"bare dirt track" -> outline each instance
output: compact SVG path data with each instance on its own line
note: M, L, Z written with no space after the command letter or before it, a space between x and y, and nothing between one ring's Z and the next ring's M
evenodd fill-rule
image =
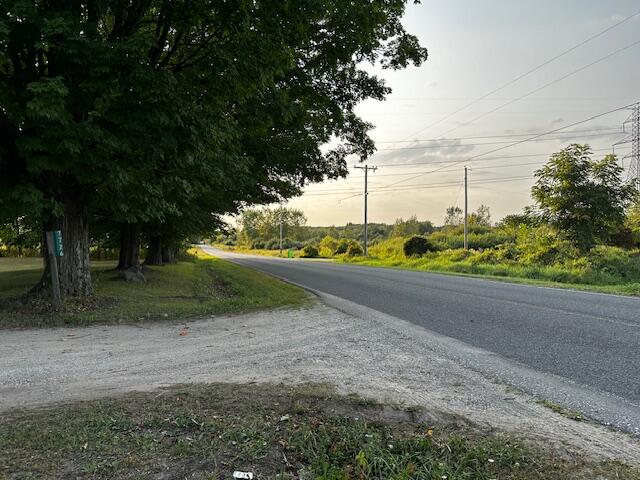
M298 310L281 310L215 318L182 324L154 324L68 329L62 328L3 332L0 338L0 410L100 397L133 390L150 390L170 384L198 382L326 382L336 385L341 392L353 392L378 399L424 406L435 422L465 418L483 430L496 428L554 445L568 451L619 459L640 466L640 442L635 438L589 422L578 422L552 412L531 398L463 366L446 352L452 346L425 329L395 318L366 311L357 317L318 302L311 307Z

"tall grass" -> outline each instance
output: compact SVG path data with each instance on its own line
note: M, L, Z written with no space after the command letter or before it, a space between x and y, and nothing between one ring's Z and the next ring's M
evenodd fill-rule
M487 248L472 248L467 251L457 247L457 232L438 232L428 237L432 242L440 245L443 251L429 252L421 256L406 257L402 251L406 238L398 237L376 243L369 248L370 257L343 260L377 266L396 267L428 271L445 272L538 281L551 283L605 287L600 290L636 295L640 293L640 250L630 250L604 245L596 247L585 253L578 250L549 227L527 227L519 229L495 229L472 234L483 244L490 244L500 240L506 240Z

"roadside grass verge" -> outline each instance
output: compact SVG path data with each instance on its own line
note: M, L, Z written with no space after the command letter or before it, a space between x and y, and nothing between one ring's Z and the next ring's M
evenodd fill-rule
M562 405L543 399L535 401L539 404L551 410L572 420L579 421L584 421L584 416L580 411L576 410L569 410L565 408Z
M327 260L345 263L384 268L393 268L487 279L501 282L586 291L631 296L640 296L640 282L635 280L620 280L606 272L586 272L579 269L570 269L556 265L523 265L511 263L478 263L464 259L446 260L438 257L439 253L424 257L408 258L399 255L395 252L388 253L382 249L384 255L378 256L374 254L368 257L337 255L330 257L318 257ZM250 249L220 245L213 245L217 248L236 253L269 256L279 256L278 251ZM374 244L370 249L375 252L381 248ZM464 256L464 251L454 252L451 254ZM299 258L299 251L294 255Z
M253 472L256 479L274 479L315 478L328 480L369 479L576 479L591 478L640 479L640 471L616 462L602 462L553 452L549 449L496 433L485 434L456 424L436 425L425 423L423 414L413 409L388 406L350 396L338 396L326 385L304 385L300 386L211 384L207 385L184 385L150 393L137 393L109 399L63 405L44 409L8 412L0 415L0 478L56 478L98 479L169 478L228 479L234 470Z
M571 273L554 266L526 266L502 264L469 264L461 262L444 262L427 258L394 258L386 259L374 257L340 257L339 261L354 264L386 268L392 268L430 272L487 279L511 283L587 291L632 296L640 296L640 282L616 283L618 284L603 283L597 278L582 278L580 282L572 280Z
M279 250L261 249L256 249L248 248L237 246L231 246L220 244L211 245L218 249L235 253L249 254L256 255L277 257L281 257L285 258L288 257L288 249L283 249L282 253L281 255ZM293 251L294 257L299 257L302 250L296 249L292 249Z
M1 268L0 273L0 328L43 327L53 326L128 323L155 320L172 320L216 314L238 313L259 309L286 306L302 306L309 297L303 290L258 272L203 254L175 264L158 267L145 267L146 283L130 283L120 279L113 262L95 262L92 273L96 295L88 300L68 300L60 312L52 313L46 301L28 299L23 295L40 279L41 269ZM0 259L1 266L5 259Z

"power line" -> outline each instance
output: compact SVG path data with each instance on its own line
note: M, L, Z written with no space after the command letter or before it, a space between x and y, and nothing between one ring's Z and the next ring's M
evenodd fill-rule
M388 141L378 141L374 142L377 144L392 143L390 144L401 143L422 142L445 141L454 141L471 140L482 139L505 138L513 138L533 135L540 132L524 132L517 134L488 135L480 136L458 137L421 139ZM577 130L566 132L567 134L582 133L588 133L593 132L595 133L609 131L620 131L620 127L607 127L605 128L598 128L581 130Z
M395 193L420 189L437 189L452 186L458 186L460 182L446 182L444 183L435 183L413 184L391 189L385 188L377 189L375 193L376 195L382 193ZM469 185L475 185L497 183L511 182L519 180L530 180L534 178L531 174L526 176L518 176L503 178L488 179L471 181L468 182ZM338 202L342 202L348 199L358 197L364 194L360 192L345 198L339 199ZM317 193L319 194L309 194L309 196L317 196L336 195L334 194Z
M458 160L435 160L437 161L421 162L399 163L389 163L377 164L377 166L384 167L408 167L429 165L438 164L458 163ZM488 157L480 159L483 161L493 161L503 159L520 158L547 157L552 154L547 152L544 153L512 155ZM611 151L611 148L603 148L599 149L594 149L591 151L596 152Z
M415 188L430 187L438 188L446 186L456 186L460 183L456 181L449 181L451 182L424 183L420 183L405 185L398 187L388 188L390 187L383 187L376 189L376 193L381 192L398 192L415 189ZM468 183L486 183L527 179L533 178L533 175L515 175L517 176L491 178L487 179L476 180ZM341 192L345 194L353 192L357 192L357 196L363 195L362 194L360 189L353 188L351 189L346 189ZM336 192L326 193L328 192L322 192L320 193L312 193L307 195L312 196L319 196L336 195Z
M515 163L504 163L485 166L482 168L475 168L475 170L480 172L512 167L541 165L540 161L535 162ZM305 196L323 195L337 195L350 193L360 190L346 186L343 188L332 189L315 192L304 193ZM549 157L552 153L542 153L538 154L531 154L507 156L501 156L482 158L481 161L493 161L499 159L521 158L540 157ZM458 161L446 160L447 161L402 164L384 164L379 166L391 167L410 166L418 166L435 164L440 163L461 163ZM432 173L430 171L414 172L408 172L392 174L381 174L377 177L387 177L411 175ZM439 173L459 171L458 167L438 170ZM603 148L590 150L594 153L599 152L610 151L610 148ZM349 178L356 179L362 178L365 176L352 176ZM380 188L389 187L381 184Z
M530 91L529 92L503 104L490 111L484 113L476 117L470 121L456 126L442 133L442 135L445 135L460 128L471 124L482 118L518 101L523 99L576 74L581 72L613 56L636 46L640 44L640 40L638 40L614 51L606 55L563 76L545 84L542 86Z
M493 165L480 169L474 169L478 171L490 170L498 168L507 168L511 167L526 166L539 165L541 164L540 160L535 162L515 163L504 163ZM395 173L376 175L379 177L393 177L410 175L414 175L418 173L427 173L425 172L414 172ZM440 170L441 174L445 172L459 171L459 167L454 168ZM361 177L351 177L354 178L363 178Z
M437 145L430 145L410 147L396 147L380 149L379 151L413 150L431 149L435 149L455 147L481 146L486 145L492 145L507 144L511 141L500 141L496 142L488 142L465 144ZM567 140L588 137L588 138L606 136L610 136L616 133L625 133L617 128L615 132L586 135L562 137L554 137L541 140L539 141ZM524 135L519 135L517 136L521 137ZM438 141L437 139L432 141Z
M519 75L515 78L505 83L491 91L479 97L450 114L427 126L412 135L416 135L437 125L468 108L515 83L553 62L574 51L584 45L600 37L610 31L627 22L640 14L640 10L601 31L576 44L551 58L535 66L529 70Z
M499 147L452 163L452 165L469 162L487 155L518 145L567 129L585 123L621 110L627 109L634 104L631 104L620 107L592 116L586 119L579 121L545 132ZM422 176L428 174L438 172L446 167L441 167L414 176L408 179L404 179L389 185L388 187L396 185Z

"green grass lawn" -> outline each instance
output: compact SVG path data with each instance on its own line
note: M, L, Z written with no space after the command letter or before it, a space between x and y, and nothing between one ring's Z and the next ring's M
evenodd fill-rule
M43 260L40 258L22 258L0 257L0 273L7 272L11 272L27 270L38 270L42 269L43 264Z
M517 438L460 426L455 419L445 424L426 424L424 412L419 409L384 405L353 396L339 396L325 385L304 386L212 384L208 385L184 385L150 393L136 393L109 399L70 404L43 409L9 412L0 416L0 478L38 478L119 479L170 478L229 479L234 470L253 472L256 479L289 479L300 478L334 480L397 479L451 479L553 479L562 480L596 478L640 480L640 471L614 462L603 463L574 454L557 454Z
M151 320L168 320L209 315L241 312L264 308L302 305L309 297L303 290L260 273L210 256L201 255L191 260L161 267L148 267L145 272L147 283L127 283L114 270L115 262L93 262L93 275L96 297L88 301L69 300L59 313L50 313L45 302L23 301L19 299L40 279L42 266L37 259L12 259L0 258L0 327L29 327L118 323L127 323Z

